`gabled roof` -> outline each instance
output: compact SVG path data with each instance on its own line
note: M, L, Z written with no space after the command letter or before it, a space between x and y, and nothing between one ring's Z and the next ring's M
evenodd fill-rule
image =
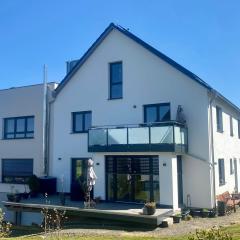
M199 77L190 71L173 60L167 56L151 46L130 32L126 29L120 26L113 23L111 23L86 52L78 61L78 62L72 69L64 78L58 86L55 91L56 97L58 94L70 80L73 75L78 71L88 58L94 51L103 41L113 29L117 30L137 43L172 66L173 67L189 77L190 78L209 90L212 91L217 94L217 96L233 107L233 108L239 112L240 112L240 109L235 105L218 92L215 90L208 84Z

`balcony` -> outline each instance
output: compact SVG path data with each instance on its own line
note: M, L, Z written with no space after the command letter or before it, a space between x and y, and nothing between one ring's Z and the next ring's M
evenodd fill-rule
M149 124L145 124L122 126L112 126L94 127L89 130L88 137L88 151L91 152L167 152L186 153L188 149L187 130L186 126L182 124L175 121L168 122L164 122Z

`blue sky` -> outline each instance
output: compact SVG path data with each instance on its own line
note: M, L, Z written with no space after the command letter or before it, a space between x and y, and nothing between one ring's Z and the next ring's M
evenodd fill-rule
M185 0L171 0L167 1L159 0L123 0L119 1L101 0L84 0L0 0L0 88L33 84L42 82L42 64L48 64L48 81L61 81L65 74L65 64L67 60L79 58L106 27L112 22L130 29L130 31L193 72L219 91L236 104L240 106L240 5L240 0L203 0L199 1Z

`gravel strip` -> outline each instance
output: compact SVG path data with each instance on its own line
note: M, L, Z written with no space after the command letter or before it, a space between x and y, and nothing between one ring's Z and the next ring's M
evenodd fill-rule
M96 229L89 229L86 227L75 229L70 229L62 230L62 232L68 234L72 235L89 236L101 236L105 235L110 236L146 236L150 237L169 236L184 235L195 232L196 229L208 229L215 226L228 226L234 224L240 224L240 208L238 211L228 216L212 218L194 218L189 221L183 221L179 224L175 224L167 228L157 228L153 230L149 231L128 229L121 229L120 226L118 230L113 229L109 230L110 229L104 229L104 226L100 226Z

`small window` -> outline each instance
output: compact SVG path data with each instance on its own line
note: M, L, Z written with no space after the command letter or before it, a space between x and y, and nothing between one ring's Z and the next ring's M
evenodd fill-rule
M110 99L119 99L123 97L123 93L122 78L122 62L118 62L114 63L110 63Z
M16 139L33 138L34 136L34 117L32 116L28 116L26 117L5 118L4 121L4 139Z
M238 137L240 140L240 120L238 120Z
M220 186L225 184L225 172L224 159L218 159L219 176L219 184Z
M230 121L230 136L231 136L235 135L233 133L233 121L232 116L229 117Z
M222 109L220 107L216 106L216 116L217 130L219 132L223 132L223 126L222 113Z
M234 174L233 160L234 159L230 159L230 175Z
M75 133L84 133L88 132L88 131L92 124L92 115L91 111L85 111L83 112L73 112L72 115L72 132Z
M157 104L145 105L144 108L144 122L147 123L155 122L170 121L170 103L163 103L161 104Z
M33 175L33 159L2 159L2 182L7 183L21 183L23 184L28 182L29 177Z

